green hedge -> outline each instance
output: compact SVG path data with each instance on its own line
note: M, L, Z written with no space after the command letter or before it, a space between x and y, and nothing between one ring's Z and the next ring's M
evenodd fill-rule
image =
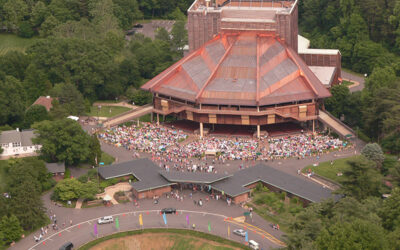
M169 229L155 228L153 229L149 229L130 231L122 232L109 235L95 240L87 243L79 248L79 250L88 250L102 242L112 239L117 238L134 235L149 233L171 233L197 237L216 242L223 244L230 245L230 246L242 249L250 249L240 243L233 241L217 236L209 234L203 232L181 229Z

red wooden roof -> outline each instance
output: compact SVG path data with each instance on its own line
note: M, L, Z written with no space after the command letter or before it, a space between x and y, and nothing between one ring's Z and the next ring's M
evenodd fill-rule
M239 33L222 33L176 63L142 86L142 89L161 94L199 103L209 104L244 105L266 105L329 97L330 93L294 50L287 46L276 37L270 34L250 32L241 32Z

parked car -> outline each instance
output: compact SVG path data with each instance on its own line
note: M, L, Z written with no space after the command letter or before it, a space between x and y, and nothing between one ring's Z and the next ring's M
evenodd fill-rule
M234 232L233 233L239 236L244 237L245 237L246 233L245 230L241 229L236 229L232 231Z
M176 213L176 209L174 208L163 208L161 211L161 213L170 214L175 214Z
M99 219L98 220L98 224L102 224L113 223L113 217L111 216L106 216L104 217L103 217Z
M66 243L59 248L59 250L72 250L74 246L71 242L68 242Z
M259 250L259 244L253 240L249 240L249 247L254 250Z

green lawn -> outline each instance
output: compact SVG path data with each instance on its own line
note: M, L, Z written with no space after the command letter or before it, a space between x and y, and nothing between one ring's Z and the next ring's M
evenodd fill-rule
M349 86L353 84L354 83L349 81L343 80L341 85L345 86Z
M103 117L112 117L128 111L132 109L126 107L110 106L102 106L100 109L96 106L92 106L90 112L87 114L90 116L98 117L96 116Z
M22 38L12 34L0 34L0 56L5 54L10 51L19 51L24 53L27 48L35 42L39 38L29 38L31 39L26 38Z
M288 227L295 218L296 215L304 209L301 202L296 198L292 198L286 197L286 192L278 193L269 190L261 185L262 186L257 186L253 193L253 197L251 202L246 205L253 207L255 212L266 220L276 224L280 224L280 230L284 232L288 231Z
M250 249L242 244L213 235L197 231L178 229L160 229L157 228L153 229L148 229L115 233L92 241L80 247L79 250L87 250L101 243L102 249L132 249L127 247L137 241L133 238L128 236L142 235L146 237L141 239L140 243L145 243L151 241L153 242L154 249L162 248L163 249L186 250L188 249L195 250L205 249L210 250L241 249ZM110 241L108 240L119 238L121 239L118 241ZM169 243L173 242L172 247ZM167 243L168 247L164 244Z
M104 165L108 165L112 164L115 160L116 159L112 156L104 152L102 152L101 158L101 162L104 162Z
M347 162L347 161L356 157L358 156L352 156L352 157L335 160L331 166L331 162L323 162L319 164L320 165L315 167L311 165L304 168L303 168L302 172L305 173L310 169L315 173L326 178L338 183L343 179L343 176L337 176L337 173L342 172L346 170L350 167Z

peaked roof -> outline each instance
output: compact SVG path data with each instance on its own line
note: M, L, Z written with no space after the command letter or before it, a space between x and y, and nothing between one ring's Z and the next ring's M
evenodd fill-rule
M51 107L52 109L52 104L53 98L49 96L41 96L31 105L41 105L45 107L47 111L50 111Z
M240 32L238 33L221 33L197 50L191 53L170 67L142 86L142 89L161 94L203 104L266 105L305 100L329 97L329 92L295 51L286 45L272 34L251 32Z

